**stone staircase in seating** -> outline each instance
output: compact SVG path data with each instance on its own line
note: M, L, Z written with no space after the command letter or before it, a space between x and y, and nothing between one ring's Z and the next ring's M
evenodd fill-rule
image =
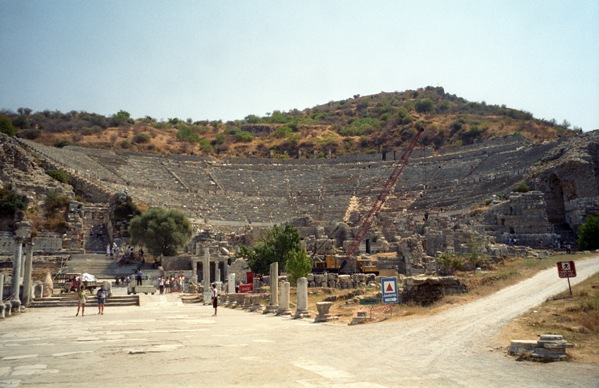
M140 264L138 261L131 264L119 265L117 260L111 258L105 254L75 254L70 257L62 271L64 273L88 273L93 275L98 279L113 279L117 276L126 275L124 276L131 275Z

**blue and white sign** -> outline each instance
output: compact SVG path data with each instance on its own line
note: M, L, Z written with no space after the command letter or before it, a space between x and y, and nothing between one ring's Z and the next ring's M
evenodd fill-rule
M382 288L382 302L386 304L398 303L398 297L397 278L393 277L387 278L381 278Z

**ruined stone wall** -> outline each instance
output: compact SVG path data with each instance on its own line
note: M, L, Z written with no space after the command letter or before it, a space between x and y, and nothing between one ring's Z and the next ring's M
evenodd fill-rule
M34 254L54 253L63 252L66 250L63 246L63 238L62 234L45 232L38 235L32 238L33 244L33 250ZM15 250L14 239L14 233L10 232L0 232L0 255L4 255L9 256L14 255Z
M497 235L522 234L539 234L552 233L553 229L548 220L546 209L546 205L543 193L539 191L531 191L524 193L512 193L508 196L508 200L491 206L485 213L483 221L488 232L497 232Z

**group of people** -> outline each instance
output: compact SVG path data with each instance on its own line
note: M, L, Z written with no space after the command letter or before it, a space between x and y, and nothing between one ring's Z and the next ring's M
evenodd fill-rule
M101 284L100 287L96 293L98 310L98 315L104 315L104 307L106 299L108 295L107 290L105 289L103 284ZM84 314L85 306L87 302L87 295L85 287L81 285L77 293L78 300L78 304L76 316L78 316L80 311L83 318Z
M176 276L160 276L157 280L160 294L172 292L179 292L183 290L184 274L180 274ZM85 313L85 307L88 298L86 290L84 285L81 285L77 293L78 303L76 315L77 317L81 311L81 316L83 317ZM98 310L98 315L103 315L105 302L108 295L109 294L102 283L96 293ZM219 293L215 283L211 283L211 287L212 305L214 309L214 316L217 316L218 298ZM139 268L137 272L141 273Z
M183 274L179 274L175 276L159 276L157 279L157 286L161 295L162 294L173 292L182 292L184 289L184 281L185 279Z
M107 243L106 254L112 258L116 258L119 264L129 264L134 261L138 259L141 261L142 265L145 263L144 253L143 249L140 248L136 256L134 246L120 247L115 242L111 245Z

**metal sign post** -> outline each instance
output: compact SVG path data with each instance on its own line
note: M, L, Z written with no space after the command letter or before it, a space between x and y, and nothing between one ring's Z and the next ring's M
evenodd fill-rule
M576 277L576 270L574 261L566 261L564 262L557 262L558 274L560 278L567 278L568 280L568 284L569 288L570 296L572 296L572 291L570 282L569 278L572 277Z
M397 304L399 299L398 296L397 281L397 277L390 277L381 279L382 291L382 302L385 304ZM391 309L391 317L392 315L392 307Z

